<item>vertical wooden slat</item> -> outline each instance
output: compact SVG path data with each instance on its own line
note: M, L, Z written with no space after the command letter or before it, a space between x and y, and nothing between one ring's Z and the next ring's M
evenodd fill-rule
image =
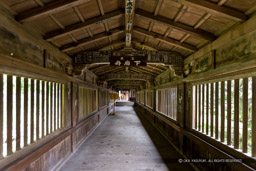
M236 79L235 82L234 98L234 146L237 150L239 147L239 79Z
M60 84L60 123L61 121L60 125L61 129L64 125L64 116L63 118L64 112L64 108L63 110L64 102L64 85L62 84Z
M12 153L12 130L13 128L12 121L13 115L12 117L13 109L13 84L12 80L13 82L13 77L10 75L8 75L7 78L7 155L13 154Z
M47 122L43 119L45 119L45 112L46 114L45 107L45 81L42 81L42 99L41 97L42 105L42 111L41 109L42 113L42 114L41 118L42 116L41 122L42 128L41 126L42 137L44 137L45 133L44 129L45 131L45 122Z
M53 83L53 131L55 131L56 127L56 83Z
M56 124L57 122L56 126L56 129L60 128L59 127L59 84L57 84L56 89L56 104L57 102L56 107L56 115L57 119Z
M40 94L40 81L38 80L36 80L37 87L36 88L36 140L40 139L39 138L39 125L40 109L40 96L39 98Z
M248 143L247 145L248 137L248 78L244 78L243 81L243 152L246 153L247 153L247 147Z
M21 79L22 78L18 77L16 79L16 151L20 150L20 123L21 109L20 111L21 107Z
M31 136L31 143L34 142L34 81L35 80L31 79L31 114L30 112L31 117L29 118L31 118L31 122L30 126L31 126L30 128L31 132L30 130Z
M194 123L193 121L194 125L193 123L194 129L197 129L197 86L195 86L197 85L193 86L193 95L194 93L193 99L194 97L193 102L194 113L193 116L194 118L193 119Z
M201 131L201 102L202 104L201 99L201 85L199 85L199 91L198 96L199 94L199 99L198 104L199 102L199 107L198 112L199 110L198 114L199 116L198 125L198 130Z
M28 142L28 78L24 78L24 146L27 146Z
M224 142L225 128L225 83L223 80L221 83L221 142Z
M252 82L252 156L255 157L256 157L256 77L253 77Z
M3 155L3 74L0 74L0 159L2 159Z
M219 115L218 117L219 113L219 106L218 108L219 104L219 84L217 81L215 84L215 138L217 139L219 138L218 131L219 123L218 125L219 121L218 123Z
M49 84L51 83L47 82L46 83L46 112L45 110L46 118L46 135L50 134L49 133L49 114L50 116L49 109Z
M213 125L214 125L213 118L213 113L214 105L213 107L214 97L213 99L214 94L214 90L213 85L215 84L211 83L211 101L210 99L211 105L211 137L213 137L213 128L214 130Z
M207 84L206 87L206 132L207 136L209 133L208 129L209 131L209 84Z
M53 114L52 109L52 104L53 100L52 102L53 87L53 83L51 82L49 83L50 87L49 89L50 93L50 95L49 99L50 97L49 102L50 100L49 109L50 109L49 112L50 124L49 131L51 134L52 130L52 112Z
M202 104L201 102L202 110L202 132L206 131L203 129L205 128L204 125L205 124L204 121L205 109L204 111L205 97L205 86L203 83L202 88Z
M227 83L227 144L230 145L231 145L231 83L230 79Z

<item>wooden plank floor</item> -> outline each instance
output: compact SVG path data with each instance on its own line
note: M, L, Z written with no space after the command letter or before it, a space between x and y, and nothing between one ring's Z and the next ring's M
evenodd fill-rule
M145 171L143 170L152 171L183 170L193 170L189 164L179 164L178 160L181 156L151 124L142 116L137 116L132 106L116 107L118 115L113 116L109 116L81 146L75 154L65 163L61 169L62 171L79 170L115 171L113 170L120 171Z

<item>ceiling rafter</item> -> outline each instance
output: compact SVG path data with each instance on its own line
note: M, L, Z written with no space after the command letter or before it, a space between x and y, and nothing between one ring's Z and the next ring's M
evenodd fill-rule
M110 32L105 32L101 33L100 33L92 37L89 37L78 40L77 43L70 43L65 45L60 48L63 52L69 51L78 47L83 46L87 44L94 43L97 41L107 38L111 36L120 34L124 32L125 31L121 29L123 28L115 28L117 29L113 29L110 31L111 34L108 33Z
M77 6L74 6L73 8L76 14L80 20L82 22L86 21L85 20Z
M22 22L26 22L34 20L47 15L59 12L71 7L81 4L85 3L91 0L56 0L54 1L53 1L36 8L22 12L16 16L17 20L21 21Z
M141 42L141 41L137 39L133 39L133 43L137 43L141 45L143 45L148 48L155 51L158 51L158 49L157 49L148 43L146 42Z
M147 30L137 27L135 27L133 31L139 34L153 38L154 39L158 39L156 40L161 41L165 43L169 44L173 46L176 46L180 48L184 49L188 51L192 51L193 52L197 50L197 48L189 44L185 43L181 43L178 41L174 39L166 37L165 39L164 36L160 34L147 31Z
M146 67L148 66L138 66L138 68L151 72L152 72L159 75L161 72L155 70L151 70L153 69Z
M110 43L101 47L99 50L100 51L102 51L106 48L111 46L120 45L124 45L125 43L123 39L121 40L112 41L111 43Z
M220 6L226 2L224 1L218 4L216 4L212 2L204 0L180 0L181 3L187 6L192 6L200 9L205 11L210 14L227 18L232 20L239 21L245 21L247 18L247 16L243 13L234 9L228 7L222 6Z
M156 76L159 75L153 72L150 72L141 68L137 67L130 66L129 69L137 71L141 73L149 74L150 75Z
M212 41L216 39L216 35L215 37L214 34L207 32L203 30L195 29L192 27L182 23L175 22L167 18L160 16L155 16L151 13L140 9L137 9L136 12L136 14L144 17L148 19L149 20L154 21L156 23L160 23L165 25L169 27L172 27L178 30L189 33L192 35L208 40Z
M109 67L109 65L105 65L95 68L91 69L92 72L96 73L100 71Z
M42 7L43 5L44 7L44 3L40 0L34 0L38 5Z
M109 73L114 73L123 71L126 69L123 67L119 67L121 68L114 68L107 70L105 70L99 73L97 73L98 76L103 75Z
M121 9L108 13L104 14L106 15L96 17L86 20L83 22L82 22L67 26L66 27L65 29L60 29L52 31L48 33L46 33L45 37L44 35L44 39L49 40L63 36L78 30L87 28L95 24L98 24L106 22L107 20L111 20L122 15L123 15L123 10Z
M157 16L162 6L163 2L163 0L158 0L158 2L155 9L154 14L156 16ZM151 32L154 26L154 22L152 21L151 20L150 25L148 31L150 31ZM148 37L146 35L144 42L147 42L148 41ZM142 50L146 49L145 48L144 44L142 47Z
M161 73L165 70L163 70L158 68L152 65L147 64L147 67L154 69L152 70L156 70Z

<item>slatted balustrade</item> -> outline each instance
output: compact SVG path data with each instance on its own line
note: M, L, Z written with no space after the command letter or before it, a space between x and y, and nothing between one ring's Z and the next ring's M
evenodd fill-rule
M4 158L14 153L48 135L63 127L62 120L64 115L63 108L64 99L63 96L64 86L63 84L44 80L35 79L3 74L0 74L0 158Z
M247 78L230 80L226 80L218 82L211 82L193 85L193 116L192 125L194 129L223 143L229 145L235 149L240 150L245 153L251 156L256 157L256 77L249 77Z
M156 91L157 95L157 108L156 110L161 113L175 120L177 119L177 87L171 87L173 88L164 89L160 89Z

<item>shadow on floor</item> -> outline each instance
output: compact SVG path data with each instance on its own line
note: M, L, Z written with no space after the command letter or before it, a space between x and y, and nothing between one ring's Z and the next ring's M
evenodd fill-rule
M182 164L178 162L178 159L183 158L176 150L161 134L150 122L144 115L136 110L135 109L136 114L140 120L147 133L150 137L155 146L159 153L169 170L181 170L182 167L182 170L194 170L192 166L190 164L186 163L182 163Z

